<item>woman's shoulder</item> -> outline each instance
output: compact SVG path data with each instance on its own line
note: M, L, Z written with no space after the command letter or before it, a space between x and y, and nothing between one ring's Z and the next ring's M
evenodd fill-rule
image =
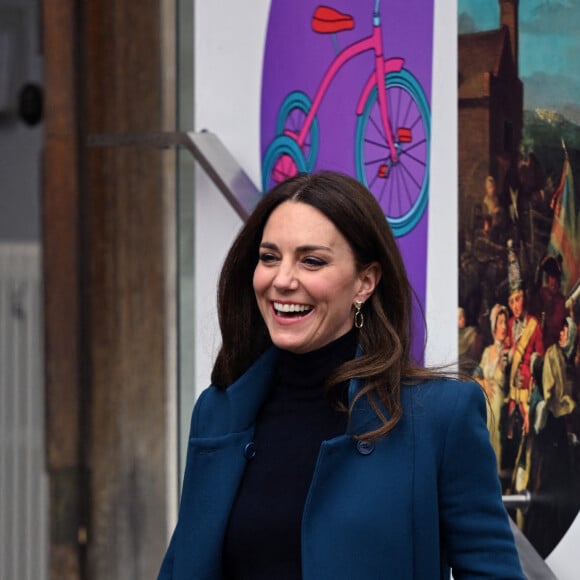
M480 385L474 381L467 381L450 378L434 378L411 385L406 386L403 390L403 404L405 408L405 401L415 417L424 417L440 421L450 420L458 413L485 413L485 395Z
M442 461L444 451L448 446L449 438L466 437L474 430L488 437L485 419L486 415L485 396L481 387L476 382L437 378L404 388L402 397L404 422L413 430L415 444L421 449L426 450Z
M212 385L204 389L199 396L194 406L191 425L191 435L206 436L218 436L233 431L245 429L252 423L269 389L270 379L277 356L277 349L271 348L262 355L235 381L230 386L224 387Z

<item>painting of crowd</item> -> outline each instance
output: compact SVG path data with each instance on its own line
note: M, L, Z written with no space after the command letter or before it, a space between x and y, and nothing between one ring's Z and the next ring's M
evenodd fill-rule
M473 205L469 227L460 232L459 257L459 303L458 322L460 369L480 382L488 398L488 426L504 495L525 494L530 503L513 512L514 519L543 558L549 555L576 517L580 501L580 350L578 343L578 326L580 322L580 288L578 265L580 242L573 176L567 152L563 145L561 172L547 176L534 152L521 152L498 188L495 176L489 175L482 185L481 200Z

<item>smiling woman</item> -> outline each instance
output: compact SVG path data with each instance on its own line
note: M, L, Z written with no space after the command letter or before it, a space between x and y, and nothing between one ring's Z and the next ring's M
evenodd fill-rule
M299 175L276 186L263 198L239 234L225 260L217 297L223 343L212 372L213 385L203 392L194 409L179 520L160 572L159 579L317 579L448 578L451 568L456 579L477 577L523 579L499 487L495 457L486 427L484 394L476 383L451 380L410 360L411 291L398 247L378 202L360 182L336 172Z
M254 273L253 283L258 305L272 341L278 347L297 353L309 352L323 346L345 334L353 325L354 303L358 301L364 303L372 293L380 276L380 266L375 262L359 270L348 242L325 215L310 205L296 201L286 201L276 208L266 223L260 248L259 261Z

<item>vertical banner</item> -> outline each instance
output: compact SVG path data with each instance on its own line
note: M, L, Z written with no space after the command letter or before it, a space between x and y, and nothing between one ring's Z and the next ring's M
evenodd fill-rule
M426 289L426 256L429 186L430 110L433 22L433 0L394 1L384 0L337 0L330 5L321 5L315 0L273 1L270 10L263 68L261 110L262 187L265 192L278 182L301 171L332 169L354 176L371 190L379 202L397 238L420 308L424 310ZM425 337L422 318L419 313L416 323L413 353L417 359L422 360Z
M481 382L489 398L489 429L504 493L527 498L524 509L514 509L513 516L539 554L545 558L555 549L577 517L580 501L580 353L578 349L580 245L578 185L580 181L580 69L577 62L580 51L580 2L458 0L459 252L459 348L461 368Z

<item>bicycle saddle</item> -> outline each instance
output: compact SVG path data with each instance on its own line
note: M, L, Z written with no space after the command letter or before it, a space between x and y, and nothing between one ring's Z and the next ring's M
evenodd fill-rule
M332 8L325 6L318 6L316 9L312 18L312 28L315 32L325 34L334 33L346 30L350 30L354 29L354 20L352 16L347 14L342 13Z

